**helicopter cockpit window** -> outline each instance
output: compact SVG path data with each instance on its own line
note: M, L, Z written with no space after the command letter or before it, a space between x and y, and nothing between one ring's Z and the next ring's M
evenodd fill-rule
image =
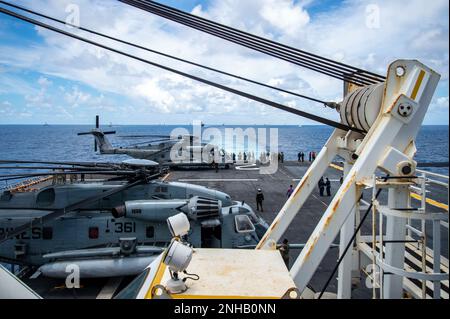
M255 230L255 228L250 219L247 215L238 215L236 216L235 217L235 221L236 231L239 233L245 233L254 232Z
M261 222L260 221L256 215L256 214L252 212L253 213L251 213L248 215L253 224L257 224Z
M245 214L249 212L249 210L248 209L243 207L239 207L239 213Z
M231 206L233 207L230 207L229 213L232 214L248 214L249 212L250 211L246 208L242 207Z

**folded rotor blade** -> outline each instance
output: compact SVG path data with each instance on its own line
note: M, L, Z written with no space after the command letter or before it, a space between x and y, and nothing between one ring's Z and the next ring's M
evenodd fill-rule
M44 216L39 218L35 218L29 222L17 227L11 231L6 233L3 238L0 239L0 244L11 238L24 232L34 225L41 225L47 223L56 219L70 212L87 206L97 201L109 196L116 194L140 184L143 183L152 178L155 178L160 175L159 173L151 176L140 176L133 179L124 185L110 190L97 195L95 195L60 209L58 209Z

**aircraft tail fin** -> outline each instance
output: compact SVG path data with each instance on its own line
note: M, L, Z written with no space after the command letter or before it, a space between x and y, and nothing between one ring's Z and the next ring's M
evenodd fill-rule
M113 150L112 144L108 140L105 135L112 134L116 134L116 131L101 131L99 127L100 127L99 122L100 122L99 117L99 115L96 115L96 122L95 129L92 130L88 132L81 132L77 134L80 135L93 135L95 139L94 142L94 151L97 152L97 145L99 145L101 154L102 153L108 153L108 152Z
M98 144L100 151L100 153L105 153L109 151L113 150L113 147L109 140L107 139L105 135L111 134L115 134L117 132L113 131L108 131L104 132L99 129L95 129L89 132L81 132L77 134L80 135L93 135L95 139L94 150L97 151L97 144Z

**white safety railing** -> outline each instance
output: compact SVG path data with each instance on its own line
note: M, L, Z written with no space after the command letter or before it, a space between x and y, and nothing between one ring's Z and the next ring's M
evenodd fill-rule
M410 185L410 190L420 197L413 197L420 200L420 206L402 209L392 209L380 204L376 198L372 197L374 212L378 213L378 231L375 230L375 219L372 220L372 248L369 255L372 259L373 267L379 269L377 285L373 287L375 297L375 290L379 289L381 298L383 298L383 292L384 274L403 276L405 289L417 298L448 298L448 293L443 290L441 283L448 288L448 268L447 259L441 255L441 227L448 228L448 205L433 200L431 204L441 209L437 211L430 211L426 204L430 204L427 194L432 192L427 191L427 186L431 184L446 188L448 199L448 176L420 170L414 185ZM407 237L402 241L385 240L386 236L382 220L389 217L406 218L406 231ZM388 242L398 245L405 245L405 268L393 267L386 262L384 253ZM374 182L374 195L378 184ZM431 222L431 232L429 227Z

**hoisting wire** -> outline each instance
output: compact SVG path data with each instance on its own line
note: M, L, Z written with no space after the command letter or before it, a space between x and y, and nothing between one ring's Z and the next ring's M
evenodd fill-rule
M354 127L350 127L341 123L337 122L312 114L290 107L235 89L211 81L159 64L107 46L99 43L65 31L55 27L17 13L0 7L0 12L5 14L52 31L104 49L142 62L156 67L179 75L217 88L270 106L301 116L308 119L346 131L351 130L360 133L364 133L363 131Z
M299 58L290 54L284 50L269 48L265 45L253 40L242 40L239 35L232 35L218 31L209 27L198 26L197 24L183 18L174 17L158 11L150 10L142 3L128 0L119 0L122 2L152 13L156 14L162 17L210 34L229 41L243 46L278 58L283 60L309 69L340 80L345 80L359 86L372 84L375 82L362 80L357 76L348 72L347 73L321 65L312 63L310 61Z
M120 1L151 13L198 30L244 46L255 50L290 62L333 77L360 85L365 85L383 82L386 77L371 72L329 59L270 40L197 16L153 1L123 0Z
M241 80L258 85L275 90L305 99L322 104L329 107L334 108L336 104L333 102L328 102L305 95L290 91L267 84L253 80L234 74L207 66L181 58L159 51L152 49L127 41L99 32L83 27L74 25L59 19L46 15L24 7L4 1L0 0L0 3L41 17L61 24L68 25L77 29L121 43L127 45L153 53L162 56L185 63L201 68L218 73Z

